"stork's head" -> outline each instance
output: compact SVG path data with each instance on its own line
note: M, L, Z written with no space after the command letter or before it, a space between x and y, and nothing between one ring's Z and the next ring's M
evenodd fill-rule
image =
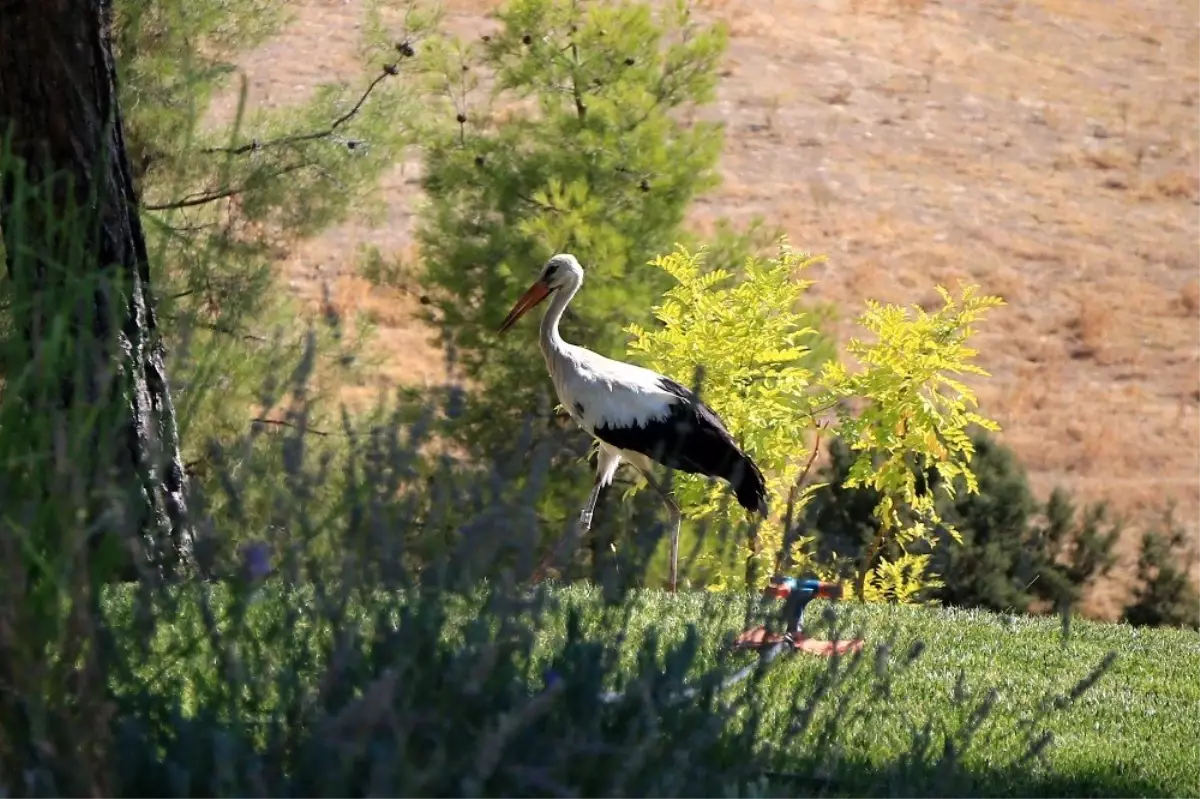
M555 291L570 285L578 286L583 280L583 268L572 254L558 254L551 257L543 267L539 276L516 303L497 331L501 334L506 332L526 313Z
M553 291L571 283L581 281L583 276L583 269L576 257L570 254L558 254L551 257L544 266L538 280L546 285Z

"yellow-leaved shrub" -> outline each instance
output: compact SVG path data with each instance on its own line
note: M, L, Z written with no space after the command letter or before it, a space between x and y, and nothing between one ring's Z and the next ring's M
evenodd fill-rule
M800 302L811 283L802 274L816 259L795 252L781 239L777 255L768 259L748 257L740 273L704 268L704 249L694 254L682 247L651 262L676 281L653 311L661 326L652 330L631 324L629 353L642 364L689 386L702 369L701 394L765 474L771 513L751 534L742 535L733 558L705 543L696 562L712 590L753 588L780 565L788 516L797 517L819 485L809 479L811 462L823 431L840 436L859 454L846 484L874 488L882 497L874 512L882 524L878 538L856 570L855 593L869 601L914 602L922 589L940 584L928 566L939 526L958 536L937 517L933 496L918 490L918 475L933 467L946 479L961 475L969 491L978 490L969 463L973 451L967 428L973 424L996 431L997 423L977 413L975 393L957 376L987 374L973 362L976 351L967 346L977 321L1004 301L965 285L957 299L939 285L944 307L931 312L868 301L858 321L873 340L852 339L845 350L855 366L831 358L818 365L812 347L818 336ZM673 487L689 526L703 518L746 532L745 510L728 500L728 487L700 476L676 474ZM787 568L829 579L832 565L815 562L808 538L800 537L788 548ZM900 544L900 557L876 562L875 555L887 539ZM952 492L952 478L939 483Z
M813 260L782 246L777 257L766 261L751 257L746 260L740 281L725 269L703 270L703 251L693 254L682 247L652 262L676 281L653 311L662 327L652 331L630 324L630 351L645 365L685 385L692 385L698 368L702 369L700 397L718 413L765 474L770 507L776 510L808 460L806 437L814 428L810 343L817 336L798 304L810 282L798 277ZM703 547L695 565L710 575L710 589L744 587L748 568L772 562L783 541L782 515L773 513L733 561L717 552L715 544ZM686 520L724 516L716 521L737 529L746 512L728 499L728 488L714 480L681 473L674 477L674 490ZM798 557L804 558L805 547L799 546Z

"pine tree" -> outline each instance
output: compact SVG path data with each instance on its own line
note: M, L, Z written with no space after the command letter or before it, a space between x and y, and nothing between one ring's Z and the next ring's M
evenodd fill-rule
M587 273L583 293L565 317L564 336L601 353L620 357L625 345L625 323L649 320L652 301L666 285L665 275L647 263L677 240L689 201L717 183L716 164L723 139L718 124L690 121L697 107L711 98L725 38L723 28L699 25L681 2L660 8L644 2L614 4L551 0L510 0L495 13L501 29L475 42L452 41L440 51L441 73L435 83L444 100L429 113L423 186L429 198L420 216L421 284L431 299L427 317L472 391L460 414L444 432L474 460L489 459L511 446L527 415L537 420L527 446L554 441L553 479L541 505L548 518L574 516L587 490L586 437L559 417L532 323L501 339L494 334L506 311L553 252L577 253Z
M1029 585L1030 594L1055 608L1074 607L1081 601L1086 591L1098 579L1108 574L1117 562L1115 547L1124 530L1123 520L1111 518L1107 503L1099 502L1077 509L1068 492L1056 486L1044 507L1044 520L1033 523L1024 537L1018 561L1020 579Z

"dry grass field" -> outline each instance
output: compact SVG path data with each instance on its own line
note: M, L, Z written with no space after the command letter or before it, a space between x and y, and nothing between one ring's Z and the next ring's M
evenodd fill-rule
M723 187L695 205L692 222L701 227L721 217L745 220L757 214L785 229L795 247L829 256L815 273L817 294L842 305L845 336L864 297L916 304L936 299L932 286L968 278L1011 303L982 328L979 345L993 378L978 384L985 410L1004 425L1003 440L1016 449L1041 494L1060 484L1088 499L1108 498L1117 509L1141 519L1171 499L1194 529L1200 512L1200 162L1197 120L1200 109L1200 15L1194 0L942 0L697 0L700 13L727 22L732 36L717 102L705 112L727 124ZM369 311L379 323L384 368L358 398L400 381L437 380L444 372L437 349L413 317L414 297L373 287L354 273L358 244L373 243L385 252L410 251L417 162L397 165L387 178L389 217L376 229L349 223L295 249L280 266L288 283L301 296L316 298L327 281L340 306ZM301 99L316 83L360 74L353 50L363 12L358 0L298 0L291 28L243 60L252 104L282 104ZM445 0L448 29L471 36L487 29L493 0ZM1091 597L1091 611L1110 614L1123 592L1120 577Z

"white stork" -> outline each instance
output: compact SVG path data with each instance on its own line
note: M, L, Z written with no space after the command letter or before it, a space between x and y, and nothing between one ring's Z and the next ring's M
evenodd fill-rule
M540 346L559 400L573 419L598 442L597 478L588 502L580 514L580 535L589 529L600 490L610 484L622 460L634 466L663 498L672 515L670 590L676 589L680 522L679 507L650 474L652 461L677 470L725 479L732 487L739 503L751 513L767 514L766 492L763 476L751 458L739 448L717 414L684 386L651 370L614 360L563 341L558 328L564 311L583 283L584 271L575 256L559 253L548 260L537 279L511 309L498 331L505 334L527 312L553 293L553 300L540 325Z

